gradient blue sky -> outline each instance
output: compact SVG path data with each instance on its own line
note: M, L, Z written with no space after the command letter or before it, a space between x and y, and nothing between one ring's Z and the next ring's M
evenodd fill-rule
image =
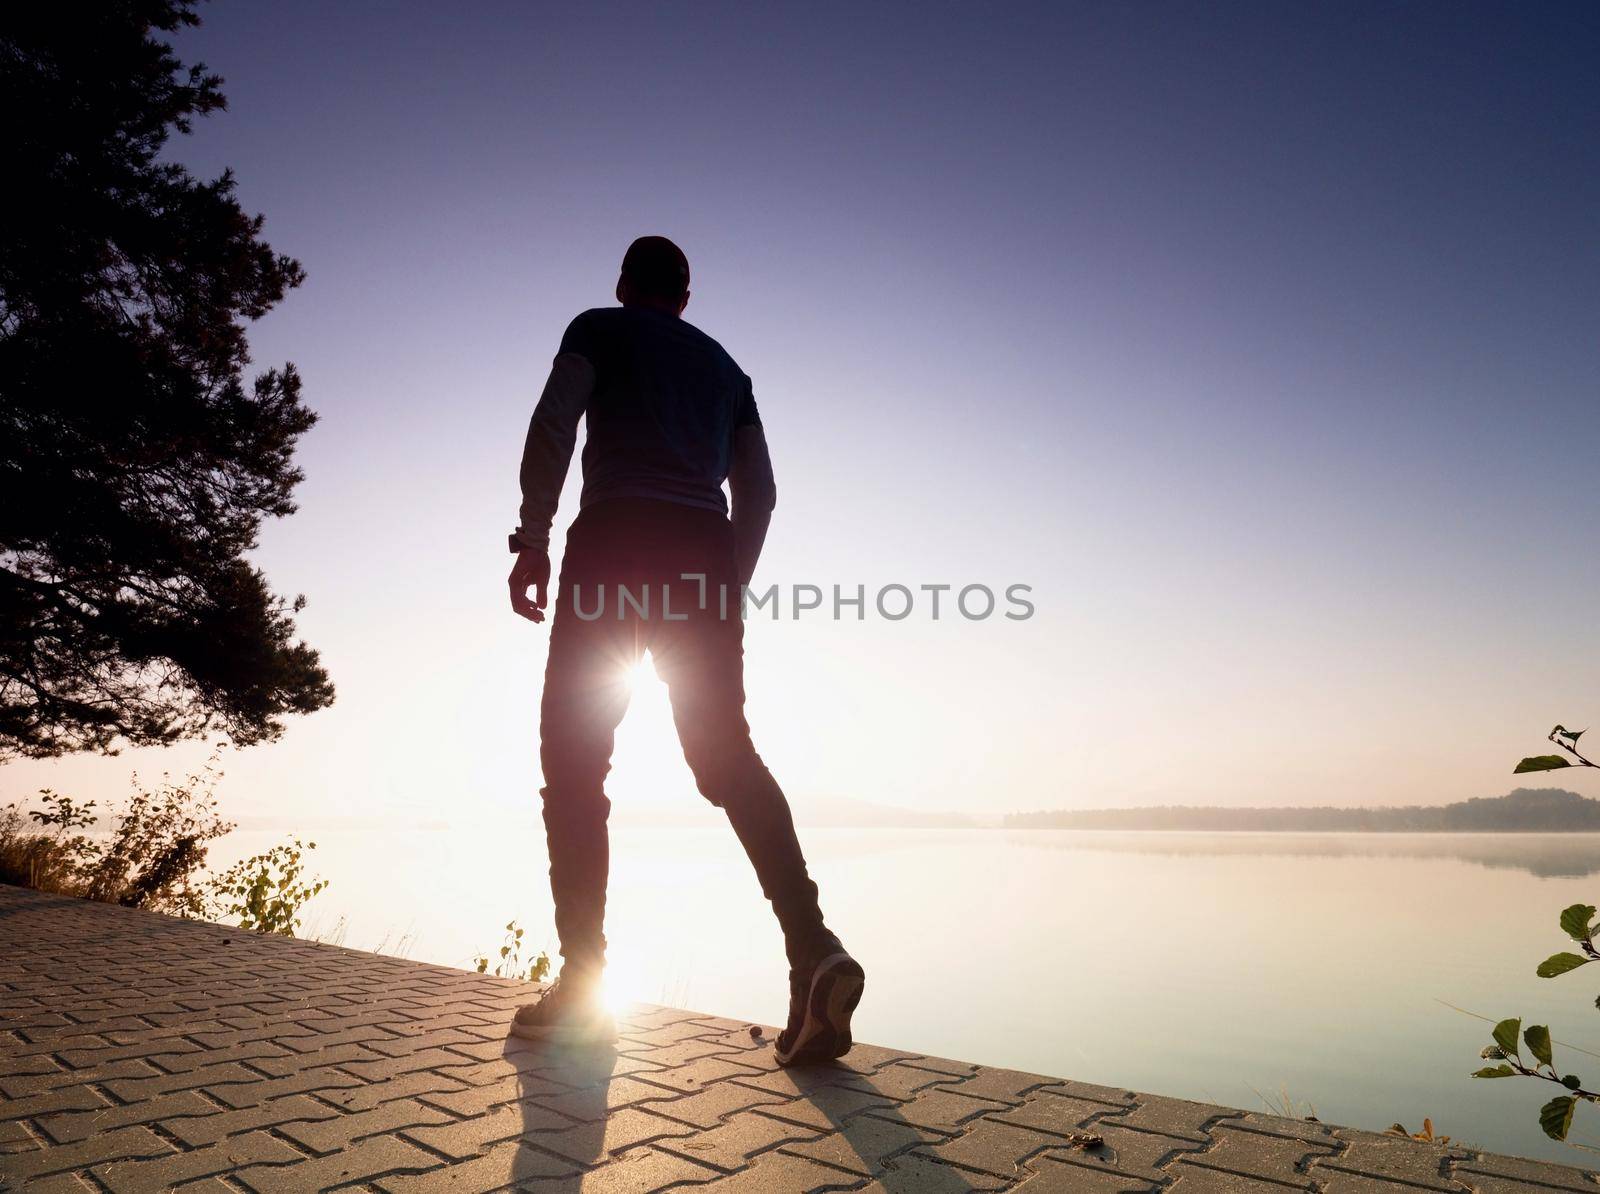
M232 761L225 798L240 813L468 816L530 806L537 783L533 727L546 633L511 616L503 592L522 432L564 325L579 309L608 303L622 249L641 232L673 236L695 268L689 319L721 339L756 381L781 491L762 583L1031 582L1039 613L1029 622L764 622L749 631L751 716L760 749L796 800L838 795L939 810L1162 803L1415 803L1501 793L1552 722L1600 721L1596 636L1600 314L1600 7L1550 4L339 5L212 3L178 49L225 75L231 108L173 147L199 173L231 166L273 245L302 259L310 280L253 331L258 365L296 361L322 423L303 441L301 513L267 529L258 558L281 589L310 599L300 623L339 685L338 705ZM666 807L695 800L653 683L621 736L618 803ZM186 749L6 768L5 787L114 792L129 769L184 765ZM557 530L575 515L577 463Z

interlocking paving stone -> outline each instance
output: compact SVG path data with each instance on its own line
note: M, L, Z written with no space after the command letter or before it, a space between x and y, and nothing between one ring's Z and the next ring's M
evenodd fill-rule
M379 1084L319 1092L318 1097L347 1111L362 1111L394 1099L418 1097L459 1114L468 1114L451 1105L447 1100L469 1093L456 1078L426 1071L410 1074Z
M336 1153L312 1159L303 1159L288 1165L258 1165L241 1169L230 1176L258 1194L301 1194L305 1191L325 1189L366 1182L388 1174L427 1171L441 1166L441 1159L397 1137L381 1136L366 1139Z
M1181 1159L1168 1170L1176 1179L1167 1189L1187 1194L1282 1194L1290 1190L1308 1190L1312 1188L1309 1182L1292 1185L1195 1165L1186 1160ZM1397 1193L1409 1188L1401 1186L1390 1186Z
M759 1113L827 1131L842 1124L850 1117L867 1108L892 1106L894 1101L880 1094L844 1087L818 1087L803 1098L798 1097L786 1102L762 1105L756 1108Z
M871 1194L957 1194L961 1192L1001 1190L1016 1184L1005 1178L958 1169L912 1152L889 1160L871 1182L858 1188Z
M753 1112L740 1112L715 1127L693 1135L656 1141L656 1147L729 1172L745 1168L756 1154L768 1151L785 1142L814 1139L818 1135L816 1131L790 1123L765 1117Z
M425 1194L437 1190L468 1192L493 1190L535 1179L568 1178L579 1173L581 1168L578 1164L539 1150L520 1140L511 1140L491 1147L476 1157L421 1174L393 1176L379 1179L376 1184L391 1194ZM569 1191L576 1189L576 1183L566 1186Z
M176 1117L206 1114L216 1111L216 1107L196 1092L180 1092L174 1095L117 1106L107 1106L91 1111L69 1112L35 1118L33 1122L55 1144L65 1144L120 1127L156 1122L163 1122Z
M91 1178L73 1173L61 1173L31 1180L25 1185L30 1194L83 1194L87 1192L94 1194L102 1194L103 1188Z
M737 1111L762 1104L782 1101L780 1096L757 1089L725 1082L713 1085L692 1094L644 1102L639 1105L642 1110L672 1117L706 1129L715 1127L718 1122Z
M1312 1175L1319 1183L1351 1190L1359 1188L1352 1178L1362 1178L1369 1182L1403 1182L1426 1189L1459 1191L1462 1183L1444 1175L1446 1166L1467 1157L1465 1149L1416 1147L1416 1142L1394 1137L1342 1129L1337 1135L1344 1148L1332 1156L1314 1160L1311 1167Z
M0 886L0 1190L134 1192L177 1188L189 1194L322 1190L638 1192L711 1187L731 1194L837 1190L932 1194L1011 1189L1036 1194L1275 1194L1295 1188L1325 1194L1537 1190L1600 1194L1596 1174L1581 1168L1512 1158L871 1046L859 1046L838 1064L782 1070L773 1063L771 1029L754 1038L744 1022L674 1008L638 1007L622 1016L616 1046L571 1049L508 1038L510 1016L537 993L524 983Z
M531 1103L510 1103L486 1114L431 1126L411 1127L402 1134L407 1138L453 1159L466 1159L476 1156L489 1145L522 1136L530 1132L567 1128L572 1121L558 1114Z
M693 1136L696 1130L692 1126L633 1108L626 1108L594 1123L575 1124L565 1128L543 1131L530 1139L540 1148L585 1165L603 1162L613 1154L631 1149L640 1144L673 1136Z
M1211 1105L1155 1096L1142 1096L1136 1105L1117 1115L1114 1121L1117 1125L1203 1143L1208 1139L1213 1125L1223 1117L1237 1114Z
M837 1125L829 1124L824 1134L806 1142L786 1144L779 1150L818 1161L868 1177L880 1171L885 1160L925 1144L941 1142L949 1138L945 1135L898 1121L862 1115L858 1115ZM751 1114L774 1116L780 1109L767 1107L758 1109Z
M1167 1166L1181 1154L1198 1152L1208 1146L1203 1142L1191 1141L1114 1126L1114 1121L1096 1122L1090 1130L1102 1140L1098 1147L1069 1147L1064 1149L1057 1145L1044 1155L1045 1159L1098 1171L1114 1171L1127 1178L1148 1183L1159 1183L1163 1178Z
M1242 1129L1226 1121L1220 1121L1212 1130L1212 1145L1203 1152L1184 1158L1196 1165L1293 1185L1309 1186L1311 1180L1307 1170L1312 1162L1333 1156L1337 1150L1332 1144L1303 1140Z
M708 1182L720 1176L717 1171L677 1155L642 1147L582 1175L581 1194L644 1194L680 1184ZM558 1192L572 1194L576 1188L568 1179L538 1179L518 1184L518 1190Z
M232 1135L258 1128L267 1128L293 1121L333 1118L341 1114L338 1110L306 1095L292 1095L240 1109L220 1109L211 1104L209 1113L177 1117L164 1121L163 1126L166 1132L190 1147L203 1146Z
M958 1167L1009 1178L1021 1178L1024 1160L1060 1143L1056 1138L994 1120L980 1119L967 1130L952 1139L919 1147L915 1152Z
M1567 1190L1584 1191L1593 1194L1600 1190L1600 1175L1587 1170L1519 1158L1488 1155L1475 1155L1469 1159L1454 1162L1450 1170L1451 1176L1475 1189L1490 1189L1489 1179L1504 1181L1538 1183L1543 1186Z
M1319 1168L1314 1175L1315 1187L1319 1194L1391 1194L1398 1189L1414 1189L1418 1191L1444 1189L1460 1192L1468 1191L1468 1186L1458 1183L1447 1186L1398 1187L1392 1179L1377 1177L1334 1169Z
M764 1155L743 1170L710 1183L719 1194L772 1194L777 1191L811 1194L852 1189L861 1183L860 1177L804 1158L781 1152Z
M344 1087L364 1086L363 1080L340 1069L331 1068L308 1070L280 1077L265 1077L247 1070L245 1076L205 1087L206 1094L231 1108L240 1109L255 1106L291 1094L328 1091Z
M247 1166L261 1162L280 1164L299 1161L303 1155L287 1143L264 1132L259 1131L231 1137L204 1148L137 1160L128 1160L95 1167L92 1172L99 1183L117 1194L153 1194L192 1180L235 1173Z
M984 1069L971 1076L941 1083L939 1088L974 1097L980 1097L1017 1105L1023 1102L1027 1092L1049 1084L1051 1080L1037 1075L999 1069Z
M940 1086L948 1079L930 1071L900 1064L890 1064L874 1071L850 1076L845 1081L858 1088L888 1095L894 1098L908 1100L918 1096L918 1092L926 1092L924 1100L938 1100L949 1093Z
M1030 1093L1021 1105L996 1111L990 1118L1017 1126L1060 1135L1066 1135L1083 1130L1109 1116L1121 1115L1127 1105L1089 1101L1045 1090Z
M933 1090L919 1095L906 1103L874 1109L865 1113L885 1118L891 1118L925 1128L952 1131L973 1120L995 1111L1004 1109L1006 1104L966 1096L942 1090Z
M292 1121L278 1126L276 1134L286 1137L314 1154L337 1151L358 1140L374 1135L406 1129L417 1129L452 1121L452 1117L447 1113L414 1100L400 1099L383 1103L369 1110L308 1121Z
M625 1075L602 1083L586 1087L538 1095L531 1100L538 1105L572 1119L585 1122L605 1119L608 1114L624 1107L653 1100L659 1101L668 1093L660 1087Z
M1014 1189L1030 1194L1146 1194L1160 1187L1114 1169L1102 1169L1065 1163L1047 1155L1029 1162L1030 1175Z
M158 1156L173 1151L166 1141L145 1126L117 1129L68 1144L5 1155L0 1161L0 1176L13 1180L25 1179L88 1167L104 1161L127 1158Z
M19 1121L0 1122L0 1153L27 1151L45 1146L30 1130L25 1122Z
M665 1086L687 1093L704 1087L723 1078L732 1077L746 1077L761 1074L760 1068L719 1056L708 1056L690 1064L667 1069L651 1070L643 1075L647 1081L658 1086Z
M20 1100L32 1097L43 1097L81 1088L88 1082L106 1083L119 1080L139 1081L171 1077L142 1059L130 1059L77 1070L64 1069L0 1080L0 1096L8 1100Z

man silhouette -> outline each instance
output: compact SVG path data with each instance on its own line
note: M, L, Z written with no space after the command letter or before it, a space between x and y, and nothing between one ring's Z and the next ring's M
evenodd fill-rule
M616 727L627 709L629 673L647 649L668 691L681 746L701 794L725 811L780 922L790 969L790 1009L775 1055L781 1064L842 1056L851 1046L850 1019L864 985L864 972L825 925L785 798L752 745L744 713L742 591L754 572L776 500L770 458L748 378L716 341L680 318L689 298L689 267L683 252L666 237L636 239L624 255L616 295L621 307L585 310L569 324L529 427L522 461L520 526L510 537L517 559L509 578L512 608L535 622L543 621L550 575L548 536L582 416L588 416L580 513L567 535L541 705L542 797L562 972L537 1002L519 1010L511 1031L527 1037L607 1038L614 1030L596 995L606 949L603 926L609 856L605 785Z

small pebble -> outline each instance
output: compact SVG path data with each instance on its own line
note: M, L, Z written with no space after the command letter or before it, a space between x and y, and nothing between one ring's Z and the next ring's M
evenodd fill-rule
M763 1037L763 1031L760 1025L751 1025L748 1031L752 1040L761 1040Z

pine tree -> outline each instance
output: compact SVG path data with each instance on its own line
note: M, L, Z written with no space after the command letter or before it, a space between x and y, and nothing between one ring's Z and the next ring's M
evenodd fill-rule
M264 518L293 512L295 442L313 423L292 364L263 372L246 385L246 321L261 317L304 277L299 264L261 241L262 220L240 209L231 172L206 182L160 156L171 132L226 106L219 77L179 62L164 37L197 22L193 0L83 0L10 6L0 21L0 118L7 162L6 213L0 220L0 759L160 743L220 730L242 745L277 737L284 715L327 707L334 693L316 652L293 637L303 598L285 601L246 559Z

